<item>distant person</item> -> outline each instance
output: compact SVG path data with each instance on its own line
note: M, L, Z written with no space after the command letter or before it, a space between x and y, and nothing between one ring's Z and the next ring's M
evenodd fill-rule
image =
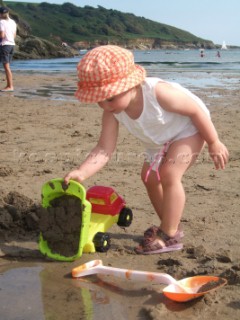
M221 57L220 52L221 51L217 51L216 57L217 56L219 59Z
M11 62L14 50L16 33L17 29L17 26L14 20L12 20L9 16L9 12L8 8L4 7L0 7L0 36L1 40L0 45L0 59L3 65L5 71L6 77L6 81L7 83L5 88L1 90L0 91L3 92L10 92L14 91L13 80L12 73L10 67L10 62Z
M200 56L203 57L205 56L205 51L202 47L200 50Z
M228 159L228 150L220 140L210 117L209 111L200 98L178 84L170 82L154 77L146 77L146 72L144 68L134 63L133 53L123 48L112 45L104 45L91 50L81 59L77 67L79 80L76 96L81 102L90 103L96 103L103 110L102 119L102 128L99 140L88 156L79 167L67 174L63 180L67 185L71 179L81 183L102 169L111 158L116 147L120 123L126 127L132 135L140 140L145 148L146 156L143 164L141 176L151 202L159 218L159 225L151 227L144 232L143 240L135 250L138 254L152 254L183 249L182 240L183 232L179 226L185 204L185 194L182 182L182 177L193 164L207 142L209 153L217 169L224 169Z

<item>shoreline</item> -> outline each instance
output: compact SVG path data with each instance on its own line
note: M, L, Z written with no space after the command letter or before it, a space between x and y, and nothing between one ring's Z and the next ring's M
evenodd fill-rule
M179 307L165 299L153 285L139 286L135 291L132 284L115 281L116 286L120 283L122 289L116 292L105 285L98 287L98 292L103 293L108 297L107 308L111 300L122 311L127 313L126 319L135 319L141 314L146 314L146 319L158 319L162 317L170 320L194 318L200 320L211 316L220 320L240 318L239 302L237 298L240 283L239 232L239 188L240 148L239 135L240 112L239 108L240 90L229 85L222 87L215 86L193 91L204 101L211 112L211 116L221 139L229 149L230 155L229 163L224 171L215 171L205 149L199 160L184 177L183 182L186 192L187 199L183 217L181 222L185 233L183 250L176 252L146 256L134 254L133 249L141 238L144 230L158 222L140 179L142 160L140 156L143 150L139 142L121 126L116 157L103 169L83 184L86 189L95 184L111 186L124 197L134 216L131 226L125 229L114 226L109 230L112 241L110 250L105 253L84 254L81 258L71 263L50 262L40 254L37 246L38 236L37 229L32 231L16 226L11 231L11 225L0 229L1 260L0 269L3 274L13 268L33 266L41 267L47 276L41 280L43 304L45 308L59 311L74 320L79 319L79 299L71 301L71 312L75 311L78 317L73 318L63 302L68 300L68 292L79 293L82 286L76 288L66 275L75 267L90 260L99 259L103 260L103 264L118 267L169 273L178 279L197 274L205 274L225 277L228 281L228 285L190 304ZM20 196L15 198L26 208L32 202L39 205L41 201L41 187L47 181L54 178L62 177L70 170L78 165L95 144L101 127L101 109L93 105L85 105L72 98L76 83L76 74L70 74L66 79L65 74L47 76L38 74L26 75L14 73L15 93L0 94L0 99L2 116L0 120L1 133L0 142L2 151L0 155L0 202L1 214L5 206L6 198L9 193ZM51 99L58 96L54 90L47 94L50 86L58 90L68 89L69 100ZM89 280L89 288L96 291L96 286ZM26 97L30 95L32 99L18 96L25 91ZM110 311L105 309L105 317L110 318ZM33 93L38 90L42 90L42 96ZM61 282L65 290L58 290ZM92 305L97 305L92 297ZM80 310L85 311L83 304ZM54 301L53 296L59 298ZM49 281L44 281L48 277Z
M0 97L12 97L29 100L42 99L52 101L57 100L55 101L75 102L79 105L79 101L73 96L77 88L77 76L76 72L47 72L49 73L41 72L42 73L31 71L18 71L20 72L13 71L14 85L15 89L13 93L0 93ZM202 95L202 90L214 97L214 95L218 96L222 89L225 92L233 91L234 92L238 90L239 86L239 78L237 74L226 72L226 73L202 71L199 72L186 70L182 72L178 70L171 71L164 71L160 72L161 78L167 81L177 82L194 92L198 95ZM4 77L4 73L0 71L0 76Z

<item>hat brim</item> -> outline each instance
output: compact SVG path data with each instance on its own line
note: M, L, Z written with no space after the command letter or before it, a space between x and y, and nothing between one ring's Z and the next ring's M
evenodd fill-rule
M89 103L95 103L103 101L119 94L125 92L134 87L138 85L144 80L146 76L146 72L144 68L139 65L135 64L134 66L135 68L133 72L127 77L121 79L109 84L97 87L96 86L92 87L84 88L79 87L75 94L78 100L82 102Z

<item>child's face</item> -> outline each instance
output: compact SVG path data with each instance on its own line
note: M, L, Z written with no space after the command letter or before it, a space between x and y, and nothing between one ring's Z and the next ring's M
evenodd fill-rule
M127 109L132 99L132 93L131 95L132 90L131 89L127 91L118 95L112 97L103 101L99 102L98 103L99 107L106 111L117 114Z

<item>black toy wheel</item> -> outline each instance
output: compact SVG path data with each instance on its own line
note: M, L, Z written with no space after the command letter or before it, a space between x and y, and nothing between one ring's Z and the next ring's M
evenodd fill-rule
M94 237L93 242L95 246L95 250L99 252L107 252L110 247L110 238L109 234L101 232L98 232Z
M121 211L119 216L118 223L117 221L118 226L125 227L131 226L130 225L131 223L133 218L133 214L131 209L129 208L124 207Z

